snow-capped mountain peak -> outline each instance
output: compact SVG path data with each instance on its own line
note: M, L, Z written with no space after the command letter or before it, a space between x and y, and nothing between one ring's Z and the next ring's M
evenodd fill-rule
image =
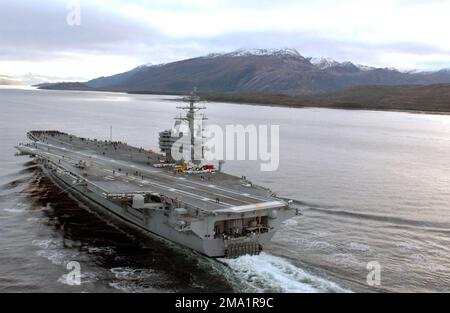
M356 65L353 63L349 61L339 62L331 58L310 58L310 62L315 66L320 69L324 70L329 69L336 69L350 71L367 71L374 70L375 68L363 65Z
M138 66L137 68L145 68L150 67L154 65L153 63L149 62L150 63L143 64Z
M332 67L339 66L340 64L340 63L331 58L311 58L310 61L312 64L321 69L326 69Z
M293 48L284 48L282 49L239 49L232 52L224 53L215 53L207 55L209 58L225 56L230 57L253 56L287 56L294 57L303 58L297 50Z
M357 66L361 71L370 71L376 69L375 67L365 65L359 64L355 66Z

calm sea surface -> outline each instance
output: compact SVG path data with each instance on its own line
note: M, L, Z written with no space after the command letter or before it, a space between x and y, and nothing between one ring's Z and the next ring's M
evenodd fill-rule
M218 103L207 103L208 124L280 124L280 166L276 172L261 172L257 163L231 162L225 163L225 171L248 178L271 189L280 195L300 201L304 215L286 222L262 255L226 261L227 265L198 255L178 246L156 239L147 239L126 229L118 229L57 189L27 157L15 157L14 145L26 139L26 131L33 129L55 129L85 137L109 139L109 125L113 125L113 138L157 151L158 132L171 127L179 105L170 96L113 94L107 93L27 90L0 88L0 292L210 292L233 291L317 292L378 291L387 292L450 291L450 116L388 112L281 108ZM67 285L67 264L70 260L81 263L82 286ZM365 280L368 274L367 263L376 260L381 266L381 286L370 287Z

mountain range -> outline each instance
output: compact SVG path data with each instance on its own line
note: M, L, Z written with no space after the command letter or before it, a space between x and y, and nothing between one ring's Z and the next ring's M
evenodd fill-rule
M78 77L66 77L64 78L52 76L48 76L31 73L26 73L28 74L13 76L0 74L0 85L21 85L25 86L53 84L63 80L76 81L82 79Z
M291 96L320 94L338 92L355 86L380 85L386 86L409 85L426 85L444 83L450 83L450 70L443 70L432 72L404 72L390 68L378 68L359 65L349 62L338 62L331 59L317 59L304 57L294 49L256 49L254 50L238 50L233 52L214 54L158 65L143 65L126 72L106 77L100 77L86 82L49 84L42 85L41 88L52 89L62 89L95 90L129 92L168 93L185 93L190 91L195 87L203 93L255 93L289 95Z
M17 80L12 78L5 75L1 75L0 73L0 85L20 85L21 83L21 82Z

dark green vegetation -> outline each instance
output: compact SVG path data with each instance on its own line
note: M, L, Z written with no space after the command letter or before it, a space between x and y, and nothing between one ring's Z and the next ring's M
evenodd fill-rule
M205 94L201 96L206 100L210 101L244 103L296 107L315 107L357 109L386 110L415 111L440 112L450 112L450 84L435 84L433 85L386 86L368 86L354 87L344 91L330 94L311 96L292 96L278 95L256 94Z
M59 90L79 90L84 91L95 90L84 83L74 82L62 82L54 84L50 83L46 83L38 85L36 86L40 89Z
M431 85L384 86L363 86L353 87L343 91L333 93L314 95L294 96L258 93L201 93L202 100L216 102L226 102L265 105L293 107L316 107L350 109L385 110L412 111L417 111L441 113L450 113L450 84L435 84ZM81 83L62 83L66 88L63 90L79 90L84 91L95 90ZM135 91L128 93L135 94L153 94L184 95L188 93L176 92L152 91ZM50 85L49 88L45 87L40 87L44 89L57 89Z

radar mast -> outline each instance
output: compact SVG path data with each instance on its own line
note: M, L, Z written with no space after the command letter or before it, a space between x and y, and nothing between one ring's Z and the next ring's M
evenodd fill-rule
M199 111L207 109L205 106L199 106L195 104L201 101L201 100L197 93L197 89L195 86L193 90L188 96L182 98L182 101L189 103L188 105L176 107L186 112L185 116L176 117L175 119L180 121L184 121L188 122L189 127L190 143L190 153L191 161L195 164L200 164L204 156L203 135L204 128L203 127L203 121L207 119L204 114L198 114ZM196 134L196 121L199 126L197 130L197 137Z

